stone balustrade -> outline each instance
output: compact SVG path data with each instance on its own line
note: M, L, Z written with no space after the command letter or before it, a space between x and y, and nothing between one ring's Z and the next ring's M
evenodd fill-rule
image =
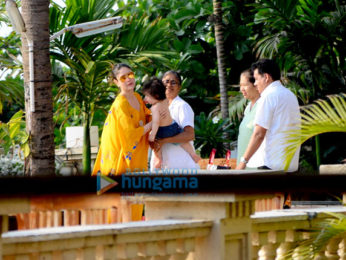
M325 212L333 212L346 213L346 208L341 206L317 208L281 210L256 212L256 201L275 197L279 189L272 190L273 184L292 187L273 174L268 191L256 192L234 188L235 192L221 193L182 193L168 194L136 193L124 198L127 206L136 203L145 204L146 221L114 224L108 224L105 213L111 210L129 212L129 210L122 210L122 205L117 202L118 193L112 193L96 196L94 180L76 178L47 180L43 179L16 179L15 183L20 185L23 194L17 194L18 187L14 191L2 182L0 201L0 231L2 235L0 241L0 259L131 259L135 260L146 259L222 260L283 259L289 250L294 250L293 259L301 259L301 243L310 237L309 229L315 227L328 216ZM10 215L26 213L31 214L32 210L38 212L40 229L8 231ZM329 259L346 260L346 234L337 238L330 241L315 259ZM54 216L43 215L53 210L59 209L69 217L55 227L49 227L48 219L55 220ZM263 188L260 184L263 178L250 175L246 176L246 186ZM245 185L243 176L228 175L234 180L229 185ZM335 185L340 191L344 190L344 177L332 176L333 181L336 177ZM112 221L119 221L129 217L114 212L106 216L111 216ZM211 176L222 184L228 179L218 175ZM87 216L94 216L94 210L104 212L94 219L89 221ZM65 187L64 193L59 193L53 188L59 184ZM327 178L315 178L320 181L318 189L326 183ZM200 177L201 187L205 187L206 181L205 175ZM290 176L284 179L293 183L295 176ZM70 219L80 220L77 223L64 222ZM48 187L51 193L39 194ZM37 183L34 190L28 183ZM261 184L265 186L269 179L265 179ZM251 184L252 177L256 177L256 181ZM54 185L48 185L50 180ZM67 226L76 224L80 226ZM78 186L79 192L75 192ZM78 214L73 211L79 210Z
M70 227L61 227L5 232L2 237L2 253L3 259L148 259L183 259L188 260L215 259L283 260L289 251L293 251L293 260L307 259L301 256L302 249L299 245L305 240L310 238L309 229L317 227L319 223L330 215L326 214L326 208L314 208L295 210L283 210L253 213L254 206L252 200L238 197L235 202L230 203L236 197L228 196L222 196L200 197L175 200L166 196L158 200L152 196L145 198L149 219L162 219L118 224L74 226ZM337 260L346 260L346 234L329 242L316 259ZM346 213L346 207L328 207L327 212ZM197 220L198 216L206 220Z
M210 232L213 222L202 220L160 220L158 221L147 221L105 225L93 225L66 227L61 227L8 232L3 234L3 251L2 255L4 260L17 259L120 259L124 260L129 259L169 259L173 260L188 259L194 259L194 251L199 247L201 242Z
M205 259L256 260L283 260L289 251L293 251L293 260L307 259L301 256L302 249L299 245L305 240L310 238L309 229L317 227L320 222L330 216L324 212L345 213L346 207L337 207L281 210L262 212L254 212L254 196L218 195L210 196L147 196L140 198L145 201L148 221L134 222L118 224L70 226L3 232L2 239L2 259L139 259L170 259L201 260ZM315 259L338 260L346 260L346 234L344 236L331 240Z
M288 253L293 250L293 254L292 255L294 260L307 259L302 257L302 247L300 246L305 240L309 239L311 234L308 230L319 227L318 226L324 218L332 217L325 212L346 213L346 207L329 207L327 208L314 208L295 210L285 210L266 212L258 212L251 216L252 222L252 259L265 260L284 260ZM324 260L342 260L346 259L346 250L345 245L346 233L343 237L331 240L319 254L319 256L315 259Z

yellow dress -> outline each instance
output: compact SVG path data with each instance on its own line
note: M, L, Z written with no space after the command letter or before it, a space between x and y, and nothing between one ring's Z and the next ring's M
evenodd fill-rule
M92 175L96 175L100 171L102 175L117 175L125 173L129 171L148 171L148 148L149 146L147 134L143 136L144 126L147 122L146 118L149 118L150 110L145 105L142 99L138 93L134 93L140 105L140 109L139 111L132 107L123 95L118 95L112 105L105 122L101 139L101 143L95 163Z

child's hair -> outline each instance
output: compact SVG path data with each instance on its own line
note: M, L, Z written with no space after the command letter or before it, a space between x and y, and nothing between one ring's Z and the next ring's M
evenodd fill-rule
M147 93L153 97L158 100L162 100L166 99L166 95L165 94L166 88L160 79L156 78L157 77L153 77L148 81L143 84L142 92L143 94Z

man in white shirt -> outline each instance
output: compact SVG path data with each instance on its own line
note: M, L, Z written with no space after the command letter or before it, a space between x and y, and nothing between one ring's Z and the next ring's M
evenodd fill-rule
M283 170L285 158L284 153L287 146L287 135L290 130L299 128L300 118L299 105L296 96L288 89L283 86L280 81L280 70L273 60L263 59L255 63L251 66L255 80L254 84L261 96L258 101L257 110L254 122L255 127L248 146L239 163L236 169L244 169L247 163L263 142L263 151L262 155L264 164L261 169ZM298 170L299 162L299 155L300 149L298 149L290 163L288 170L290 172Z
M185 150L178 143L191 142L193 146L193 141L195 137L194 130L194 112L188 103L178 96L181 88L181 79L179 74L174 71L167 71L162 78L163 83L166 87L166 96L169 102L169 108L171 116L176 123L183 129L183 132L175 136L161 139L155 141L154 146L155 149L162 149L162 168L175 169L180 170L180 173L188 173L188 169L199 169L199 166ZM149 167L154 170L153 163L153 155Z

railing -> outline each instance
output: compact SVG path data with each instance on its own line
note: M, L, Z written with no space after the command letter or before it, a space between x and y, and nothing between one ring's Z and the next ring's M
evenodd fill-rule
M314 228L318 228L318 224L324 219L331 216L325 213L328 212L334 212L345 213L346 209L345 207L325 207L323 208L315 208L296 210L289 210L265 212L256 213L252 217L252 245L253 259L268 260L272 259L283 260L288 253L293 250L293 259L298 260L303 259L300 253L302 249L301 245L303 241L310 238L311 233L306 231ZM342 260L346 259L346 233L343 237L331 240L319 254L318 260L327 259Z
M346 213L346 208L342 206L293 210L279 210L268 212L255 212L255 203L260 199L272 198L276 191L263 193L231 192L227 193L183 194L156 195L145 193L127 197L126 204L137 203L145 203L145 213L147 221L108 225L104 213L97 214L96 220L88 222L86 217L82 217L82 211L89 212L89 217L99 210L118 209L122 206L113 199L120 196L112 193L99 196L94 195L94 184L90 185L93 191L83 199L75 191L75 186L71 184L71 178L65 185L72 185L70 193L55 194L53 190L51 195L36 195L36 188L31 195L23 184L22 188L23 194L1 194L0 199L0 220L2 236L0 240L0 259L150 259L221 260L258 260L282 259L290 249L295 248L294 259L299 260L299 244L310 236L306 229L312 228L329 215L323 212L335 212ZM46 210L50 211L57 208L70 213L73 219L79 220L79 226L66 226L72 224L67 218L61 227L13 231L7 232L8 216L17 213L29 213L35 209L42 221L37 227L47 227L48 219L55 219L51 216L42 214ZM332 240L321 252L318 259L346 260L345 234L338 239ZM345 183L338 179L337 186L342 192ZM231 184L244 185L243 174L237 182ZM31 181L35 181L31 179L17 179L16 183ZM10 188L4 185L1 191L12 192ZM119 222L120 216L114 213L113 219ZM251 174L245 184L250 185ZM61 180L54 180L53 188ZM72 213L75 209L80 209L78 214ZM88 225L91 223L101 223L104 225ZM287 183L278 180L278 185ZM207 175L212 177L217 179L217 175ZM257 185L260 179L255 176ZM45 178L40 184L48 182ZM70 190L65 186L65 192ZM80 185L84 190L85 185Z
M320 221L329 216L325 213L326 209L293 210L287 210L256 213L250 217L252 203L244 202L229 208L228 217L219 222L214 220L156 220L105 225L92 225L38 229L8 232L3 234L2 245L2 251L3 259L141 259L187 259L191 260L210 259L251 259L268 260L272 259L283 260L288 252L294 249L293 259L304 259L299 256L301 242L309 238L310 234L307 230L316 227ZM321 252L318 259L330 259L341 260L346 259L346 235L329 242ZM219 251L223 249L223 258L206 256L204 252L213 250ZM335 212L345 212L346 208L340 207L331 208L326 211ZM218 239L216 230L218 225L221 230L222 238ZM247 245L250 241L252 247Z
M184 220L160 220L156 221L134 222L129 223L108 225L64 227L40 229L25 231L15 231L9 232L3 235L3 260L16 259L125 259L189 259L194 259L195 252L199 245L209 234L213 223L212 221Z

